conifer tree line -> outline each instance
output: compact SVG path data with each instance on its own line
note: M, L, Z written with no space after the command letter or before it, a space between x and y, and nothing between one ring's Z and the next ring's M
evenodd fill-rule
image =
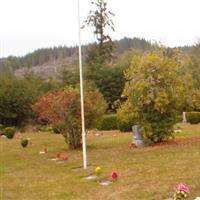
M0 58L0 72L2 72L15 71L16 69L25 68L30 68L34 66L40 66L47 63L51 63L57 60L59 60L71 58L77 59L78 52L76 46L72 47L61 46L59 47L49 48L39 49L33 52L21 57L11 56L9 56L5 58ZM137 38L133 38L133 39L125 37L125 38L119 40L113 41L114 46L113 49L112 54L118 56L124 53L129 50L139 49L142 51L144 51L152 49L152 44L148 41L144 39ZM87 52L89 48L95 44L89 44L87 45L83 45L83 55L84 59L87 55ZM64 66L65 62L63 62Z

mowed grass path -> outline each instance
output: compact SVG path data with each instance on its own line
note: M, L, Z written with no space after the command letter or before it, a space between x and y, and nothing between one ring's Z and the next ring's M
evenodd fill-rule
M200 195L200 125L182 125L183 132L178 134L176 138L177 143L166 145L147 147L139 149L129 147L132 137L130 133L120 133L116 131L106 132L100 132L104 134L100 136L89 135L88 140L88 158L89 162L92 166L90 170L86 172L74 172L72 169L82 165L82 151L71 151L67 149L67 146L62 136L50 133L26 133L21 136L31 138L32 145L24 149L20 145L20 139L7 140L2 138L0 140L1 149L0 153L1 163L0 173L1 200L93 200L163 200L173 196L173 189L175 185L181 182L187 183L191 190L190 199ZM91 174L96 166L101 166L102 170L101 178L104 179L110 178L110 175L113 170L118 172L120 177L116 182L107 187L99 185L96 181L87 181L82 178L85 176ZM53 157L59 152L69 156L69 160L60 164L48 159ZM49 148L47 155L39 155L39 151L45 147Z

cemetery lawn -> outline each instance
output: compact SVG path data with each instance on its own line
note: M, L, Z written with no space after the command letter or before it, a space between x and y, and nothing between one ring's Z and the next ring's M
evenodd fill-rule
M179 183L183 182L189 186L191 193L189 199L193 199L200 195L200 125L179 125L183 128L183 133L177 133L175 141L160 145L146 147L141 149L133 148L128 147L132 139L131 133L119 133L118 131L100 132L104 135L96 136L91 133L88 137L88 160L91 165L88 171L84 172L82 171L76 172L71 169L82 166L82 155L81 151L72 151L68 150L63 138L61 135L49 133L23 133L22 138L31 138L32 144L28 147L23 149L20 145L20 139L8 140L4 138L0 138L0 176L1 200L100 200L163 200L173 196L173 188ZM100 166L102 169L101 179L110 179L110 175L113 170L119 172L119 179L110 186L100 186L97 182L93 181L84 180L83 177L91 174L96 166ZM58 152L69 157L69 160L62 163L58 163L48 159L55 156ZM39 155L39 153L44 147L48 147L48 153L44 155Z

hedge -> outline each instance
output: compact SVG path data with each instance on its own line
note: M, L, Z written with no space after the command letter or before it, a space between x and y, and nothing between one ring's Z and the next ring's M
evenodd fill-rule
M130 132L132 129L133 124L132 123L128 123L123 121L117 120L117 115L115 114L110 114L108 115L104 115L102 119L98 124L96 128L99 130L120 130L122 132Z
M200 112L187 112L186 115L187 122L191 123L192 124L196 124L200 123Z
M129 122L126 122L118 120L117 122L118 128L121 132L128 132L132 131L132 126L135 125Z
M100 122L97 124L97 129L100 130L114 130L118 129L117 123L117 119L116 114L110 114L108 115L104 115Z

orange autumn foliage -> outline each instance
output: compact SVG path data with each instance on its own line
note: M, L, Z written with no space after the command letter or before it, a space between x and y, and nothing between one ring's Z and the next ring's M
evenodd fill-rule
M51 92L46 94L45 96L39 98L37 102L32 106L33 111L35 111L37 116L37 121L47 120L49 124L50 124L54 127L60 127L62 130L62 134L65 138L66 142L69 144L70 148L75 149L81 147L81 119L80 96L79 89L75 88L68 87L61 91ZM105 108L105 102L101 94L97 90L93 89L94 90L87 91L85 95L84 101L85 115L86 128L92 128L104 112Z

